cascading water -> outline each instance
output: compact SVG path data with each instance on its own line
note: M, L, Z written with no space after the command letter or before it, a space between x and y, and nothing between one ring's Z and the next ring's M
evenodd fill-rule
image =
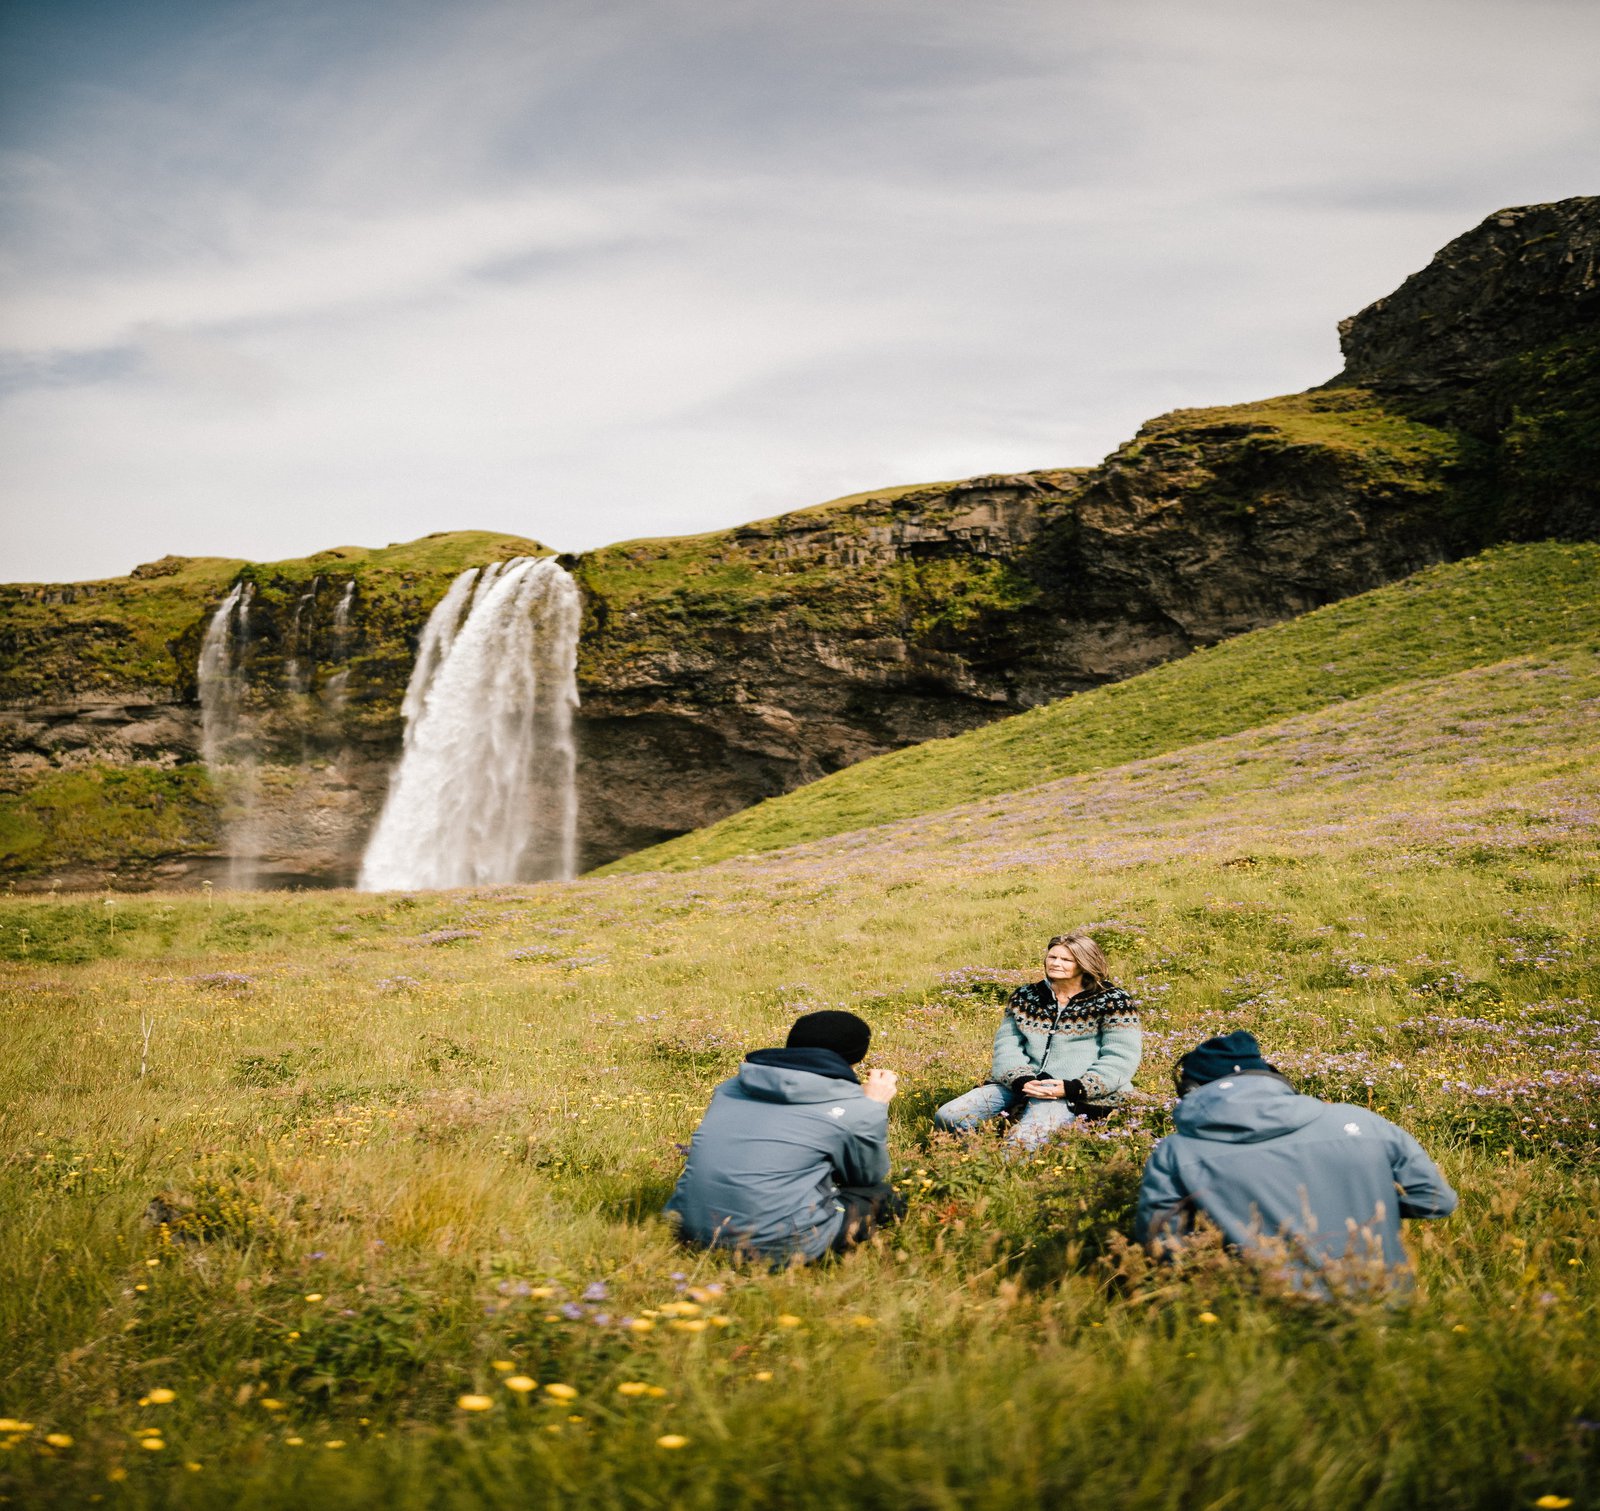
M577 704L576 654L581 607L577 584L552 558L522 558L462 573L427 621L403 707L406 722L404 750L380 819L364 855L359 884L365 890L410 890L526 880L570 878L575 871L577 811L572 713Z
M333 654L342 660L348 656L351 612L356 590L356 581L350 578L336 606L332 624L332 642ZM347 665L329 678L322 691L329 715L336 717L342 713L345 705L350 672Z
M201 710L202 757L224 800L223 820L229 855L227 885L240 889L254 885L259 862L260 844L256 821L258 785L255 759L247 740L241 740L240 714L244 689L243 658L249 639L250 610L255 591L254 582L237 582L211 619L204 634L197 669L197 687Z

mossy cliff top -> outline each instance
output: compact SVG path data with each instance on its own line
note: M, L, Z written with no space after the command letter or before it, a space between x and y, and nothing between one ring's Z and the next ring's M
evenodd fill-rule
M348 667L354 684L390 681L394 661L409 663L418 626L454 576L468 566L549 551L533 541L490 531L443 532L377 549L353 546L333 547L304 558L254 564L240 559L167 557L136 568L126 577L63 585L0 585L0 702L45 702L89 695L190 697L199 647L206 623L235 581L255 583L248 667L253 680L269 681L273 663L300 654L311 682ZM348 645L332 644L332 626L337 603L353 583ZM298 607L300 644L288 643Z

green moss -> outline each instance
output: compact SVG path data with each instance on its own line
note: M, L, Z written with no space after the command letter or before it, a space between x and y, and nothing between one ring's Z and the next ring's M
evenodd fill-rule
M36 874L72 864L137 863L206 847L215 837L217 798L203 769L193 766L174 768L97 766L49 772L20 791L0 793L0 874Z
M891 820L945 810L964 802L1157 754L1390 687L1552 648L1600 644L1600 545L1543 543L1497 549L1467 561L1429 569L1402 582L1229 641L1128 680L1083 693L952 739L933 741L866 761L684 837L613 863L609 872L686 868L744 853L773 849Z

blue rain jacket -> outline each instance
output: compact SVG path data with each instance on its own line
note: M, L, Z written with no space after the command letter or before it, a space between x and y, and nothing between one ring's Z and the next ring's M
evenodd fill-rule
M718 1086L691 1143L687 1164L665 1209L679 1218L684 1238L707 1246L741 1248L780 1262L797 1253L814 1260L829 1249L844 1222L836 1187L875 1185L888 1179L887 1106L866 1097L843 1058L823 1050L767 1050L744 1062L736 1075ZM829 1075L804 1066L821 1064L834 1071Z
M1143 1174L1136 1216L1136 1236L1143 1242L1164 1243L1182 1229L1186 1215L1198 1209L1217 1225L1229 1244L1267 1261L1296 1287L1325 1292L1329 1268L1344 1263L1350 1280L1370 1279L1379 1267L1389 1278L1406 1278L1410 1265L1400 1240L1400 1219L1446 1217L1456 1209L1458 1197L1413 1136L1366 1107L1329 1103L1299 1094L1275 1075L1237 1074L1207 1084L1180 1099L1173 1113L1176 1131L1154 1147Z

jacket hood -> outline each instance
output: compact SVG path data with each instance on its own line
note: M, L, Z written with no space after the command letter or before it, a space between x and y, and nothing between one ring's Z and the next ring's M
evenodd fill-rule
M1325 1110L1326 1104L1295 1092L1292 1087L1274 1075L1237 1074L1211 1082L1179 1099L1173 1113L1174 1126L1182 1136L1234 1144L1264 1142L1292 1133L1312 1123Z
M789 1050L759 1050L741 1064L736 1079L743 1093L759 1100L791 1104L807 1104L861 1097L859 1083L847 1063L832 1051L813 1049Z

